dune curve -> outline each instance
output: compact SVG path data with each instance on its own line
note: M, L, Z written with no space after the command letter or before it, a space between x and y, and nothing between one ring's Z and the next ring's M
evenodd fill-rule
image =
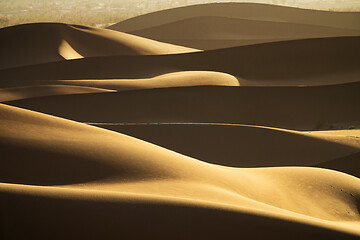
M26 197L41 191L45 196L49 194L60 202L63 197L77 199L73 194L83 193L86 200L86 190L92 190L93 194L111 192L113 196L126 197L128 193L134 193L146 202L146 195L160 196L165 202L170 202L173 197L181 199L191 205L199 201L205 205L223 207L227 206L231 211L266 216L270 213L274 213L273 217L297 222L351 234L360 234L357 229L359 218L357 207L360 195L360 180L351 176L333 171L309 168L283 168L245 169L227 168L198 161L142 141L124 135L74 122L8 106L1 104L1 148L5 150L7 158L1 160L1 196L10 199L22 192L22 202L26 205L32 198ZM76 167L86 167L87 175L79 177L76 173ZM26 163L34 166L41 159L41 168L23 168L19 166ZM66 164L61 161L61 155L67 156L70 161ZM5 201L11 208L17 206L16 202ZM57 172L51 171L53 164L57 165ZM39 154L46 154L47 158L38 158ZM47 222L47 226L54 228L53 222ZM25 184L21 189L16 183ZM26 154L26 158L18 158L22 154ZM31 145L31 150L24 152L19 150L27 150ZM67 172L66 176L60 173L64 170ZM81 216L75 214L75 221ZM78 156L88 156L81 160ZM42 220L35 217L34 222ZM63 139L72 139L71 143ZM41 130L41 136L36 133ZM303 204L309 201L313 204ZM58 187L45 187L55 185ZM349 224L343 223L348 220ZM33 187L28 185L38 185Z
M96 88L92 87L60 85L56 84L57 85L49 85L29 86L9 88L0 88L0 102L11 101L30 98L36 97L47 96L59 95L76 94L97 93L104 92L114 92L110 89Z
M168 54L190 52L198 51L198 50L159 42L115 31L82 26L57 23L33 23L4 28L0 29L0 36L1 40L0 49L2 53L0 60L0 69L11 68L21 66L86 57L124 55L141 55Z
M294 39L317 38L331 37L350 36L360 36L360 30L353 30L303 24L252 20L247 20L235 18L207 16L200 16L149 28L131 31L131 34L169 43L174 44L207 50L213 49L224 48L261 43L281 41ZM177 30L182 28L182 32Z

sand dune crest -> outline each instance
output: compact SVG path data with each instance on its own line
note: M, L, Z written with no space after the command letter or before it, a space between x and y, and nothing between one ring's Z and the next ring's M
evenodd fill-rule
M0 69L57 61L82 57L125 55L140 55L167 54L191 52L198 50L173 45L160 42L110 30L100 29L82 26L56 23L35 23L33 24L27 24L4 28L0 30L0 37L2 42L0 48L2 54L0 60Z
M356 12L351 13L345 12L338 12L322 11L296 8L265 4L253 3L212 3L208 4L202 4L169 9L138 16L118 23L109 27L111 29L127 32L130 32L173 22L199 16L208 16L227 17L254 20L280 22L306 24L339 28L352 29L360 29L359 18L360 18L360 14Z

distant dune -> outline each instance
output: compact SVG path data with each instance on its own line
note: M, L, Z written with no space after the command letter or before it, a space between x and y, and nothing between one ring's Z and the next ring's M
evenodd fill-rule
M353 30L311 25L294 23L274 22L270 21L248 20L224 17L203 16L183 20L162 25L149 28L131 31L132 34L164 42L186 46L200 48L205 50L223 48L260 43L279 41L294 39L347 36L360 36L360 30Z
M0 60L0 69L57 61L87 57L102 56L125 55L142 55L180 53L196 51L197 50L159 42L114 31L94 28L74 25L70 25L54 23L39 23L35 24L28 24L4 28L0 29L0 37L1 41L0 48L1 53Z
M340 13L308 10L261 4L221 3L191 6L151 13L122 22L110 27L123 32L58 23L35 23L0 29L0 239L204 239L211 240L234 239L275 240L302 239L359 239L360 233L360 80L360 13Z
M360 13L332 12L294 8L281 6L263 4L245 3L214 3L189 6L160 11L143 15L129 19L109 27L109 29L125 32L148 38L179 45L194 47L207 50L259 43L270 42L284 40L323 37L350 36L360 36Z
M350 29L360 29L360 13L354 12L335 12L304 9L289 7L274 5L254 3L210 3L206 4L194 5L164 10L143 15L126 20L109 27L111 29L120 31L129 32L161 25L190 18L204 16L226 17L253 20L270 21L277 22L294 23Z

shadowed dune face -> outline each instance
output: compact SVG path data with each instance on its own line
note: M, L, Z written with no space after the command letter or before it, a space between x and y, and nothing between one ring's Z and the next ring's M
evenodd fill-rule
M94 180L115 177L122 179L130 179L137 176L144 180L149 177L160 178L171 172L171 168L163 172L167 166L148 168L154 174L145 174L142 170L147 169L146 163L139 165L143 155L153 159L151 149L145 143L144 147L140 147L136 155L132 155L133 148L130 137L125 136L122 140L120 135L94 128L59 119L9 107L1 104L1 148L5 157L1 161L1 172L0 176L2 182L40 185L41 181L44 185L79 183L83 181L88 182ZM136 160L137 154L141 158ZM147 149L151 151L147 155Z
M129 135L175 151L188 156L208 162L221 165L236 167L258 167L291 166L310 166L323 163L329 160L334 160L342 156L346 157L352 154L360 151L360 143L356 146L347 145L343 142L338 142L338 138L331 135L329 139L323 139L314 134L307 134L300 132L241 125L198 124L123 124L99 123L94 125L104 128ZM339 170L334 166L333 170ZM242 156L247 156L245 160ZM347 164L350 166L354 164Z
M90 87L74 86L58 85L44 85L23 87L5 88L0 88L0 102L10 101L29 98L43 96L59 95L92 93L101 92L112 92L112 90L98 88Z
M346 123L352 119L359 119L358 103L360 105L360 96L358 92L359 83L340 85L302 88L290 87L259 88L253 87L220 87L210 86L145 90L111 93L104 93L66 96L56 96L28 99L8 102L12 105L66 118L82 122L97 123L132 123L152 122L167 123L172 122L235 123L276 127L301 130L316 130L321 124ZM342 96L339 99L333 96ZM73 106L67 109L69 105Z
M1 143L0 147L2 150L3 157L0 163L1 168L0 173L1 174L0 181L4 183L53 186L51 185L61 185L79 183L85 183L89 181L95 181L101 179L108 178L119 174L119 171L115 171L111 166L91 161L87 156L83 156L80 154L75 155L64 152L59 149L37 149L33 146L26 146L16 147L8 143ZM123 177L126 178L126 171L124 171ZM43 142L42 146L46 146Z
M263 239L265 235L286 240L292 235L292 239L358 239L358 236L316 226L259 215L212 207L204 207L200 204L193 206L179 202L167 202L150 200L139 200L135 195L122 199L111 198L106 200L104 192L101 197L94 194L94 192L86 194L82 193L64 194L65 196L59 199L50 194L28 193L14 191L0 195L1 200L5 200L10 203L5 207L1 206L2 213L8 217L6 221L2 221L3 227L9 230L21 217L24 223L20 231L11 232L12 237L23 238L35 237L44 239L48 238L57 239L71 238L106 239L117 237L131 239L139 239L152 237L158 239L185 239L189 238L210 239L223 239L225 232L229 239L238 239L238 236L246 236L252 239ZM26 212L30 215L39 216L35 219L31 218L23 218L22 212ZM48 226L35 233L34 229L40 230L38 226ZM56 216L53 220L53 224L49 226L49 220ZM9 232L3 232L4 237L10 236ZM77 229L88 229L88 231L77 231ZM68 226L71 222L71 226L65 228L60 226Z
M275 219L291 219L296 222L301 222L329 228L334 225L336 229L351 233L358 232L351 229L351 225L336 225L336 222L347 221L358 221L359 217L357 209L360 189L360 180L342 173L312 168L283 168L245 169L227 168L198 161L142 141L123 135L78 123L8 106L1 104L1 144L7 157L1 159L1 191L1 196L11 200L16 195L28 204L33 194L48 198L57 199L59 195L77 201L75 195L82 194L81 198L84 204L91 202L100 194L103 201L114 201L120 204L131 194L141 201L163 201L165 205L179 202L180 206L197 208L198 204L219 209L229 208L244 214L249 213L265 217L270 213L277 214ZM63 185L56 188L29 185ZM76 175L82 166L83 175ZM12 202L10 207L17 207L16 202ZM37 163L42 164L42 168L37 168ZM81 217L75 213L75 219ZM164 210L157 210L158 215ZM41 222L41 217L34 221ZM17 185L13 183L20 183L26 185Z
M0 70L0 77L8 81L17 80L63 80L86 79L96 79L149 78L172 72L187 71L212 71L226 73L237 77L243 86L250 85L270 86L275 85L286 86L335 84L340 83L357 81L359 76L358 59L360 52L359 37L342 37L340 38L312 39L262 44L194 53L160 56L125 56L88 58L9 69Z
M319 167L323 167L321 168L331 169L343 172L357 177L360 178L360 170L358 166L357 165L360 161L360 152L358 152L348 156L342 157L324 162L316 165L314 166Z
M197 50L159 42L114 31L80 26L54 23L39 23L35 24L28 24L4 28L0 30L0 37L1 41L0 48L2 55L0 58L0 69L50 62L81 58L86 57L124 55L143 55L179 53L197 51Z

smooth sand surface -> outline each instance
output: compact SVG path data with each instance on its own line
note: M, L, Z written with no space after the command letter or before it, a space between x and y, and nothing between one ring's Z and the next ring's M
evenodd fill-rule
M208 162L225 166L240 167L263 167L286 166L308 166L321 165L326 162L349 157L360 152L359 130L349 130L345 135L338 135L336 131L324 131L329 133L325 135L318 131L306 132L294 131L250 125L232 124L165 123L127 123L92 123L92 125L129 135L164 147L185 155L193 157ZM352 169L359 169L359 162L353 160Z
M108 92L114 92L111 90L92 87L75 86L59 85L41 85L37 86L24 87L4 88L0 88L0 102L11 101L30 98L44 96L60 95L93 93Z
M100 88L115 89L119 91L132 90L148 89L159 88L182 87L197 86L240 86L239 80L235 77L231 75L223 73L218 72L204 71L186 71L182 72L176 72L162 75L151 78L145 79L133 79L93 80L63 80L51 81L54 82L59 82L63 84L94 87Z
M169 73L183 71L212 71L226 73L238 77L241 86L272 86L327 85L358 81L360 74L359 66L360 44L360 37L340 37L334 38L310 39L252 45L232 48L184 54L153 56L121 56L95 57L50 63L0 70L0 78L4 79L3 84L14 84L19 80L58 80L101 79L128 79L149 78Z
M2 158L0 193L1 198L7 200L8 205L2 205L2 211L7 216L11 213L12 218L2 218L2 224L7 230L4 236L34 236L36 229L40 237L45 237L55 230L62 232L54 238L59 238L70 235L73 229L85 227L89 221L97 215L97 221L102 220L100 227L109 223L108 228L100 228L83 232L81 236L93 238L113 229L115 225L111 222L116 219L119 230L111 233L111 236L144 236L150 232L154 236L163 238L186 219L188 214L192 213L191 221L198 222L219 212L222 216L231 213L228 217L214 218L211 222L225 221L223 227L241 220L253 222L259 227L266 224L265 231L278 237L284 239L284 222L291 225L285 232L295 233L294 238L299 240L311 233L299 229L297 225L312 229L311 235L326 238L342 237L351 238L351 234L359 234L358 200L360 189L360 179L334 171L312 168L267 168L249 169L229 168L202 162L128 136L74 122L1 104L1 147L8 158ZM155 216L155 223L159 221L164 223L157 232L142 219L135 226L133 221L142 217L137 214ZM17 216L22 215L20 209L32 215L31 221L24 219L27 224L13 235L8 234L15 229ZM231 233L238 233L258 239L262 236L251 228L241 226L232 229ZM176 234L174 238L178 239L189 234L203 237L201 229L208 225L204 221L199 228L185 229L180 235ZM44 220L52 212L59 216L53 221ZM177 219L164 222L165 219L177 216L181 209L185 211ZM123 209L131 215L130 219L119 213L124 213ZM206 236L215 239L220 236L207 233ZM273 224L268 226L269 218L274 218ZM146 231L134 233L132 229L140 229ZM64 222L73 228L62 228ZM89 207L86 214L83 214L85 208ZM45 214L34 214L38 211Z
M201 5L162 11L134 18L115 25L127 33L81 26L52 23L29 24L0 29L0 140L0 239L277 239L359 239L360 233L360 93L360 52L359 37L354 36L360 29L359 13L340 13L306 10L268 5L228 3ZM148 31L168 39L172 37L197 44L196 49L178 46L131 35L130 31ZM201 51L197 49L218 48L219 44L234 44L232 48Z
M360 13L352 12L334 12L302 9L273 5L253 3L212 3L210 4L204 4L188 6L164 10L143 15L132 18L113 25L107 28L164 42L206 50L231 47L261 43L281 41L295 39L348 36L360 36Z
M33 24L27 24L4 28L0 29L0 40L1 38L0 50L1 54L0 59L0 69L64 60L75 59L86 57L122 55L144 55L180 53L197 51L197 50L159 42L115 31L82 26L54 23L37 23Z
M320 163L314 166L318 167L340 171L360 178L360 168L359 164L360 162L360 154L358 151L357 153L347 156L328 161L326 162Z
M152 78L138 79L106 79L74 80L28 80L5 81L0 82L0 86L4 89L0 91L4 93L20 91L28 91L24 89L40 88L39 89L45 85L50 87L53 86L55 87L61 85L64 87L69 87L66 89L84 89L99 88L107 90L113 90L122 91L146 89L178 87L201 86L240 86L239 79L238 79L232 75L218 72L206 71L185 71L181 72L176 72L160 75ZM17 100L16 98L6 100L6 101ZM13 86L7 88L5 86ZM44 94L47 95L54 95L52 94ZM5 95L2 96L6 99ZM87 92L91 94L91 91ZM33 96L36 96L35 92ZM36 95L40 96L42 95L38 94Z
M169 9L138 16L118 23L108 27L110 29L127 32L139 30L191 18L205 16L226 17L242 19L279 22L306 24L318 26L323 26L348 29L360 29L360 14L356 12L337 12L302 9L275 5L254 3L211 3L209 4L201 4Z
M360 107L359 83L351 83L349 84L314 87L242 87L208 86L154 89L109 93L103 93L57 96L42 97L8 102L12 105L78 121L92 123L167 123L171 122L210 123L233 123L266 126L299 130L324 130L322 126L329 126L328 131L334 124L334 128L340 123L347 128L353 125L346 123L350 120L360 121L360 112L356 109Z
M256 43L260 43L280 41L296 39L328 37L351 36L360 36L360 30L354 30L328 27L312 25L292 23L252 20L225 17L209 16L201 16L187 19L140 30L131 31L131 34L169 43L185 46L199 48L206 50L231 47L243 45L250 45Z

